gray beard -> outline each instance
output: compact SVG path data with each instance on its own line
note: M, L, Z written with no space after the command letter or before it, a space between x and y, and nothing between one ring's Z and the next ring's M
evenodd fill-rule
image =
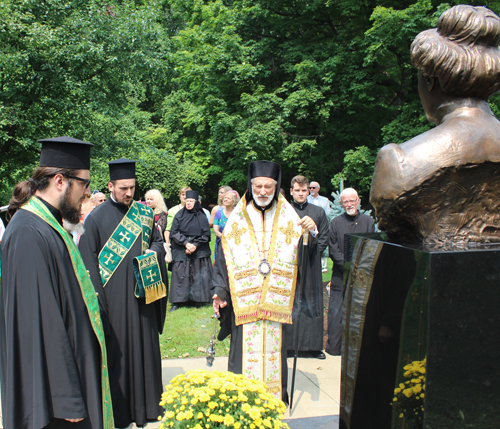
M266 202L262 202L258 200L257 196L253 195L253 199L256 205L260 207L265 207L271 203L274 197L275 193L274 191L273 194L267 198Z
M75 232L80 235L83 235L85 231L83 224L80 222L76 223L72 223L69 221L65 219L63 219L63 227L70 233Z

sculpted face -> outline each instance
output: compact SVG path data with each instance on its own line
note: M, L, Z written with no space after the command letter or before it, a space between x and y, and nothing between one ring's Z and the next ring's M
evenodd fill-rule
M127 206L129 206L132 202L135 189L135 179L123 179L115 181L115 185L111 182L108 183L108 187L114 198L117 203Z
M308 185L301 185L297 183L294 183L293 188L290 189L290 193L296 203L301 204L303 204L307 199L308 194L309 196L309 190Z
M359 198L356 192L354 191L350 191L352 192L347 192L341 195L341 204L342 204L345 211L349 216L355 216L358 212L358 210L360 202Z
M253 182L252 187L252 191L254 200L257 205L261 207L264 207L270 204L275 194L276 190L276 185L273 179L266 177L256 177Z

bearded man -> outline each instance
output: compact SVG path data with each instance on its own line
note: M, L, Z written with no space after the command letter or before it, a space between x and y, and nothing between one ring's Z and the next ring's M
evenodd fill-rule
M350 240L345 235L351 233L366 233L375 231L374 220L369 216L359 213L360 200L356 190L352 188L345 188L340 195L341 203L345 211L344 213L336 217L331 221L329 235L329 253L333 263L328 315L328 339L325 351L332 355L341 355L342 315L344 292L344 284L343 280L344 266L344 259L352 253L352 245Z
M2 242L2 282L0 308L0 356L3 422L5 428L83 428L87 429L114 428L109 387L105 341L97 298L81 257L69 233L79 222L82 201L89 194L90 174L90 149L94 144L68 137L40 140L42 147L39 167L30 179L19 183L16 187L9 205L9 212L12 217Z
M299 242L303 228L313 231L316 227L310 218L300 219L295 211L279 192L281 179L281 165L267 161L257 161L250 164L247 190L227 221L221 240L223 251L217 253L213 276L213 305L215 313L221 316L221 329L219 341L231 334L228 370L237 373L241 373L252 379L262 380L267 386L267 390L287 402L287 368L286 339L282 324L291 323L298 268L297 258Z
M135 161L124 159L108 162L110 172L109 199L94 209L87 218L84 225L86 230L80 241L79 248L98 296L104 326L109 357L111 391L115 421L117 428L127 427L133 422L142 427L148 422L156 420L161 411L159 404L162 390L159 336L163 328L166 305L166 289L168 282L164 260L163 239L154 225L153 211L145 205L136 203L133 199L136 184L135 175Z

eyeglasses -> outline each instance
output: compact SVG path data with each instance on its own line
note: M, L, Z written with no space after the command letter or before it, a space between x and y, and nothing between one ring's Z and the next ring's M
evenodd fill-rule
M310 186L309 189L315 189L318 187L312 186Z
M353 200L348 200L342 201L342 205L353 204L357 202L359 200L357 199Z
M64 176L70 179L74 179L79 181L85 183L84 189L88 189L90 185L91 181L90 179L86 179L71 175L69 175L65 174Z

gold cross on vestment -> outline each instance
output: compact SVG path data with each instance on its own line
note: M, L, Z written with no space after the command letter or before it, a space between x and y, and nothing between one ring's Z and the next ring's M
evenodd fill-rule
M300 234L293 230L293 221L289 220L286 229L285 227L281 227L280 226L279 231L286 236L286 237L285 241L287 245L291 245L292 238L296 238L300 237Z
M126 238L127 242L131 240L130 239L128 236L128 232L120 232L119 234L122 238L120 240L122 243Z
M112 263L114 262L112 257L113 255L111 254L107 254L109 255L104 256L104 259L106 259L105 264L108 265L108 263Z
M139 213L135 212L137 213L135 213L132 215L134 218L136 222L137 222L140 216Z
M228 240L234 238L236 246L241 244L241 236L248 230L244 227L238 230L238 226L237 222L232 222L234 223L230 226L232 227L232 231L226 237Z
M156 276L156 273L153 273L152 270L149 270L149 275L145 277L151 282Z
M269 357L269 362L270 360L273 365L274 363L277 359L274 353L272 353L270 359Z
M254 356L253 355L251 359L248 359L249 362L253 364L257 363L258 362L260 361Z

